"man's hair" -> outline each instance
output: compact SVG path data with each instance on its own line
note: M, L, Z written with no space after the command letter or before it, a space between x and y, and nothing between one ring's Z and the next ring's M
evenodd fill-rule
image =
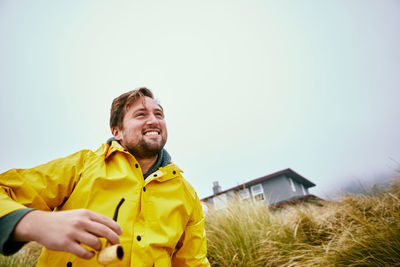
M129 108L129 106L137 100L143 97L149 97L154 100L154 96L150 89L143 87L137 89L127 92L114 99L111 106L110 123L110 128L117 127L121 129L123 128L123 119L127 109Z

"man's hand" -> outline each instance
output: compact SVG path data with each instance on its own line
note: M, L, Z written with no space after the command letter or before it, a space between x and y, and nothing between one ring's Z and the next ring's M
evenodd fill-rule
M104 237L112 244L119 244L119 239L118 235L122 234L122 230L119 224L108 217L92 211L84 209L75 210L54 212L48 212L36 210L30 212L23 217L16 226L13 235L14 241L36 241L49 249L65 251L70 252L82 258L89 259L94 256L94 253L83 248L80 244L84 244L96 250L101 250L101 243L98 237Z

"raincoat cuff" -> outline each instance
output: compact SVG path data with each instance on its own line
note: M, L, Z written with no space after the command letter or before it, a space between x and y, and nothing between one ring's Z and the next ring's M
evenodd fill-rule
M15 253L22 248L23 245L28 242L19 242L11 240L11 236L18 222L28 213L34 209L27 208L25 209L20 209L10 213L0 218L0 233L1 231L0 240L0 253L7 256Z

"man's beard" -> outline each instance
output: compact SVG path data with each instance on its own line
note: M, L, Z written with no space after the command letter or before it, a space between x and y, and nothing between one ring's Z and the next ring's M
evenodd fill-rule
M163 137L160 143L148 143L144 140L142 139L136 146L132 147L128 145L127 148L128 151L137 158L151 158L157 156L163 148L166 142L166 139L165 141Z

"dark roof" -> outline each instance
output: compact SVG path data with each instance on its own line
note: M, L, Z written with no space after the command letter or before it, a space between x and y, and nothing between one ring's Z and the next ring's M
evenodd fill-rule
M242 189L244 187L250 186L264 181L270 179L277 177L281 175L285 175L288 176L297 182L304 185L307 189L316 185L310 181L292 170L292 169L288 168L283 170L267 175L250 181L236 186L213 195L200 199L204 201L217 195L223 194L230 191Z

